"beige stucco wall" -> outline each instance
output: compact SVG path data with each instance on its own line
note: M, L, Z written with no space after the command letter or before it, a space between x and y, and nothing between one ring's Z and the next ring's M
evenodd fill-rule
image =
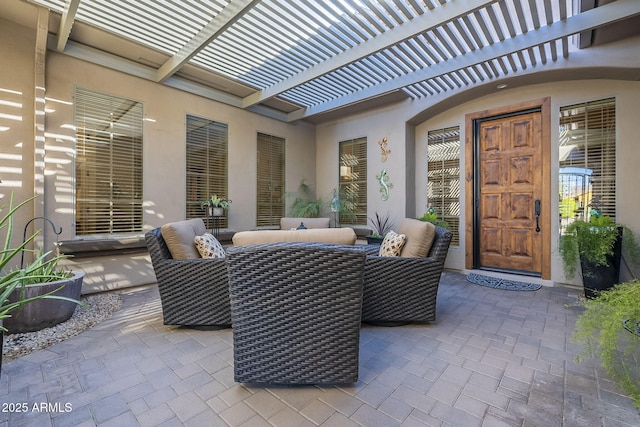
M0 181L0 206L8 204L9 197L13 191L15 201L23 201L34 194L34 83L35 33L27 28L6 20L0 19L0 115ZM21 242L25 224L34 214L34 202L22 208L14 218L14 245ZM4 244L4 235L0 229L0 241ZM1 216L7 211L3 210Z
M229 211L229 228L236 230L256 228L256 138L259 131L284 138L286 142L286 190L294 192L302 179L315 188L316 168L314 126L304 123L289 124L102 67L48 50L46 64L46 131L45 212L63 231L58 240L74 240L74 164L73 95L76 85L143 102L145 115L143 157L144 229L148 230L168 222L184 219L186 186L185 163L185 118L189 114L227 123L229 127L229 197L233 202ZM23 118L9 130L0 133L2 148L0 156L0 194L6 195L15 189L16 199L23 200L33 193L33 90L35 30L0 19L0 54L1 60L0 87L22 92L19 96L0 91L0 98L23 103L19 113ZM86 272L84 292L154 282L154 275L147 256L122 256L80 258L67 262L73 268L80 268ZM45 227L45 248L51 249L57 237ZM25 211L24 221L15 223L21 239L24 222L35 215ZM3 112L10 107L0 105Z
M294 191L302 177L314 186L316 162L309 152L315 152L313 127L304 123L289 124L225 105L203 98L53 52L49 52L47 64L47 96L70 103L47 115L47 129L52 132L64 132L69 138L47 137L48 148L62 154L66 161L56 166L57 170L48 182L57 190L49 193L49 201L56 206L55 219L68 230L72 229L73 216L70 211L72 200L68 198L68 190L60 191L69 185L61 183L61 175L73 176L72 158L73 130L60 127L73 121L72 97L76 85L140 101L144 106L144 168L145 228L150 229L166 222L184 219L186 182L185 121L187 114L199 116L228 124L229 134L229 198L233 200L229 213L229 227L237 230L254 228L256 213L256 139L258 131L286 139L287 176L287 191Z
M376 212L383 214L389 213L392 221L396 226L405 215L405 205L407 197L407 191L405 179L406 159L405 134L404 124L406 120L406 111L401 108L400 103L373 112L353 116L337 121L326 124L318 125L316 130L317 146L317 172L318 194L330 197L334 188L338 188L339 178L339 142L362 137L367 137L367 210L372 217ZM386 169L390 182L393 186L389 192L389 198L386 202L382 200L376 175L381 173L382 169ZM385 162L382 161L381 150L378 142L387 137L387 149L391 150Z
M368 211L370 216L376 211L389 211L396 223L406 216L413 217L421 215L427 209L427 131L453 126L460 126L462 146L461 171L465 170L464 148L465 134L465 114L547 97L551 98L551 166L551 194L558 194L557 166L558 162L559 110L561 106L611 97L616 97L617 131L617 165L618 169L617 190L617 219L640 234L640 217L636 214L640 209L640 197L634 188L640 181L640 154L635 123L640 106L640 82L605 80L582 80L541 84L503 90L459 105L435 116L405 131L405 122L430 105L426 101L404 102L374 112L366 113L319 125L316 132L318 164L327 165L317 170L319 187L327 191L338 183L338 141L363 136L368 137ZM581 283L577 276L572 280L565 278L557 250L558 224L553 223L552 235L552 281L564 283ZM389 202L381 202L375 180L375 175L381 167L386 167L394 185ZM446 264L447 268L463 270L465 266L465 235L461 234L460 247L451 247ZM388 136L391 153L386 164L380 163L380 150L377 143L384 136ZM414 179L415 193L411 193L410 185L405 185L404 181L407 164L416 168L412 178L409 169L407 179ZM405 150L405 140L411 142L415 136L415 158L404 159L411 154L411 150ZM415 199L415 209L406 208L405 199ZM551 207L551 218L558 218L558 204ZM461 232L467 219L463 208L461 215ZM461 179L461 197L464 202L464 175Z
M612 97L616 97L617 143L617 219L640 233L640 218L635 214L640 208L640 199L633 187L640 181L640 174L636 165L640 163L640 150L638 149L636 132L633 125L637 118L637 112L640 107L640 83L634 82L601 80L593 81L586 80L543 84L502 91L465 103L438 115L416 126L416 142L419 158L426 159L427 131L452 126L460 126L462 145L467 137L464 121L465 114L541 98L549 96L551 100L551 194L558 194L558 169L559 111L561 107L578 103ZM572 280L565 279L557 248L558 224L552 221L552 231L551 235L552 281L581 283L577 276ZM465 236L461 234L461 246L450 251L449 256L451 265L460 269L464 268L464 252ZM426 179L417 180L416 198L418 206L426 204ZM418 176L426 177L426 161L417 161L416 170ZM558 203L551 205L551 218L558 218ZM468 222L463 209L461 217L461 224ZM461 171L465 170L466 165L463 156L461 162ZM464 181L461 181L462 196L464 200ZM557 200L557 196L550 199Z
M229 228L241 230L255 228L256 170L256 132L263 132L285 138L287 143L286 191L295 191L301 179L315 187L317 196L327 199L338 185L338 142L365 136L368 141L368 213L389 213L396 224L403 218L421 215L426 208L426 134L430 130L459 124L464 142L464 114L550 96L552 112L551 131L552 145L557 146L559 106L614 96L617 102L618 176L617 188L618 219L640 234L640 199L635 188L640 179L640 152L638 148L635 123L640 106L640 83L631 81L585 80L538 84L499 91L477 99L461 101L444 112L426 117L413 128L407 122L449 96L445 93L415 101L409 100L314 126L307 124L288 124L49 51L46 64L47 83L45 213L64 229L60 239L73 239L73 169L73 92L77 85L141 101L144 105L144 164L145 230L184 217L185 179L185 115L192 114L229 124L229 196L233 201L229 216ZM0 104L0 112L19 116L22 120L10 122L10 129L0 133L0 198L15 190L17 199L23 200L34 192L33 121L35 30L0 18L0 99L18 103L21 107ZM94 290L153 282L153 272L146 256L113 256L77 259L72 264L88 272L86 290ZM571 53L571 62L577 67L594 67L615 64L621 67L639 67L637 40ZM381 199L376 176L385 167L393 185L388 202ZM447 262L447 268L464 269L464 239L463 235L460 247L451 249ZM552 239L552 281L566 282L557 255L556 239ZM378 141L386 136L391 152L386 162L382 162ZM32 207L15 223L20 235L25 222L37 212ZM553 171L551 192L557 193L557 174ZM56 239L46 228L46 244L50 245ZM557 150L552 150L552 162L557 165ZM547 68L561 68L562 59ZM552 217L557 216L557 205L550 208ZM525 72L535 74L535 68Z

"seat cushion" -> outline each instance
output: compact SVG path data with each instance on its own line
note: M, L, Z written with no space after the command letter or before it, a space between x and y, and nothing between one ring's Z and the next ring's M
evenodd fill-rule
M174 259L196 259L201 257L194 242L194 238L207 232L204 222L201 218L187 220L175 222L166 224L161 227L162 236L171 254Z
M385 236L381 244L379 252L379 256L400 256L402 250L405 243L406 237L404 234L399 234L391 230Z
M351 245L355 244L357 237L352 228L329 228L317 229L295 230L263 230L243 231L235 233L232 239L234 246L240 246L268 243L283 242L308 242L329 243Z
M217 239L210 233L204 233L203 235L194 237L194 242L198 251L202 258L225 258L225 251L223 247Z
M418 258L427 256L432 246L436 231L435 226L431 223L410 218L406 218L402 220L397 233L406 235L406 239L403 249L402 247L401 257L414 257Z

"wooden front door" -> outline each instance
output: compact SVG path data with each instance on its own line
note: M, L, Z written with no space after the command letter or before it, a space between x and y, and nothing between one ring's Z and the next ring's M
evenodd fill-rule
M534 111L505 117L483 120L478 123L478 170L476 175L478 180L477 195L478 204L476 216L478 225L477 236L478 241L477 258L478 267L483 268L524 272L534 274L542 274L542 226L547 224L541 224L542 196L542 164L541 111Z

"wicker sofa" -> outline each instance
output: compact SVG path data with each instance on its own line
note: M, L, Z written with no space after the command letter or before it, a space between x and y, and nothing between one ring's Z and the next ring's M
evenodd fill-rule
M162 307L164 324L169 325L200 326L214 326L229 327L231 323L227 267L224 259L201 259L199 254L187 253L181 256L183 260L174 258L163 236L162 228L157 228L146 233L145 238L157 280ZM191 234L191 242L195 236L204 234L206 230L204 223L201 219L196 219L163 225L166 234L167 226L173 225L180 228L186 241Z
M378 257L379 247L374 245L355 245L367 253L364 271L362 321L379 324L392 324L412 322L426 322L435 320L437 289L452 235L445 229L435 226L435 236L427 256L417 257ZM187 254L185 259L175 259L164 239L162 230L158 228L147 233L145 237L157 279L162 305L164 323L168 325L209 326L231 326L231 319L227 265L224 259L201 259L198 254ZM287 233L281 239L290 241L284 245L315 244L308 241L300 243L299 233L322 233L325 244L345 243L341 240L346 237L348 245L353 245L353 229L321 229L316 230L271 230L267 237L261 232L249 232L237 243L250 245L273 242L272 235ZM192 244L193 238L206 232L204 223L199 219L167 224L163 228L172 225L186 228L184 242L185 249L195 251Z
M234 377L237 382L282 384L327 384L352 383L358 380L360 322L364 265L366 254L363 248L353 246L303 242L286 242L233 247L227 251L226 260L229 266L230 293L234 343Z

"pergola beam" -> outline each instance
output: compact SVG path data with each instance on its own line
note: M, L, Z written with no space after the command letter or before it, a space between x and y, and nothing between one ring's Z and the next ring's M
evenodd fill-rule
M232 25L252 8L256 4L261 0L234 0L225 7L204 27L174 55L170 58L157 70L156 82L162 82L178 71L186 63L205 47Z
M281 82L247 96L243 100L243 107L247 107L261 102L334 71L410 38L451 21L468 15L487 6L497 2L499 0L489 0L481 2L467 2L459 1L447 3L423 14L402 25L397 26L360 45L354 47L335 56L331 59L318 64Z
M640 2L636 0L619 0L609 4L575 15L563 21L556 22L546 27L542 27L492 45L491 49L480 49L434 65L419 71L402 76L319 105L309 107L289 113L289 121L294 121L356 103L414 84L489 61L493 59L547 43L578 33L596 28L640 14Z
M80 0L68 0L65 4L64 10L61 18L57 36L57 41L56 50L59 52L63 52L65 48L69 38L70 34L80 2Z
M156 69L130 60L71 41L67 45L64 54L76 58L111 69L115 70L150 81L155 81ZM186 92L238 108L242 108L241 103L242 98L222 92L207 86L175 76L166 79L162 84ZM287 121L287 114L265 106L258 105L247 109L256 113L282 121ZM57 42L56 37L48 37L48 48L53 49Z

